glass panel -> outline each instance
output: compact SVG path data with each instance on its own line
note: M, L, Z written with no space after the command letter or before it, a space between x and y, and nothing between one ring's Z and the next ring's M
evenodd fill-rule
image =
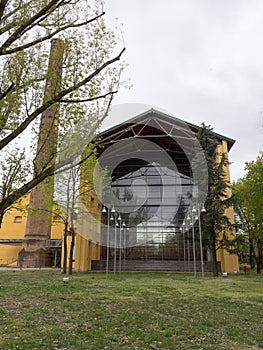
M113 173L112 192L123 203L116 208L122 215L122 219L130 230L123 231L122 236L122 248L125 249L126 259L183 259L183 237L179 230L190 201L188 195L191 190L192 182L191 178L178 172L176 165L167 167L156 164L150 164L139 159L131 159L118 165ZM145 198L144 203L129 213L129 201L136 198L136 196ZM111 248L114 244L114 227L112 227L111 240ZM177 207L175 207L175 198L178 198ZM120 248L117 243L116 248Z

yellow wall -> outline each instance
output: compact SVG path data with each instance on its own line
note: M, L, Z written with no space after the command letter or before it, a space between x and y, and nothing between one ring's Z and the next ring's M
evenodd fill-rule
M239 271L239 267L238 256L234 254L231 254L226 250L222 248L219 248L217 252L217 258L219 262L220 260L221 266L221 271L224 272L230 273L234 273ZM228 155L228 150L227 143L224 139L220 145L219 145L217 150L220 158L220 154L225 153L223 154ZM234 223L234 208L231 206L225 210L225 214L229 219L231 223ZM225 168L226 180L230 182L230 171L229 166L228 164ZM234 239L236 236L236 232L233 230L227 232L228 239ZM227 191L228 198L232 196L232 191L230 187Z
M91 270L91 260L100 260L100 220L101 206L97 198L93 197L92 201L88 203L89 208L86 208L84 204L80 207L79 214L77 224L77 230L75 252L75 261L73 266L75 270L82 271L87 271Z
M23 239L24 237L27 217L26 208L29 203L30 194L28 194L18 201L18 202L14 208L9 209L4 216L4 218L0 230L0 240L19 239ZM4 265L8 264L12 265L16 265L19 251L22 249L22 245L12 245L0 244L0 265ZM63 223L54 220L51 231L51 239L61 239L63 234ZM21 217L21 222L14 222L17 221L16 217Z
M91 264L92 260L100 260L100 251L101 209L102 209L101 204L94 189L94 175L93 173L96 162L96 156L90 157L89 161L84 164L82 169L81 178L82 187L87 189L86 191L82 190L83 193L82 198L82 202L79 207L78 216L76 227L77 234L75 244L75 261L73 265L73 269L80 271L87 271L91 270ZM96 176L96 190L102 191L103 174L101 174Z
M23 239L26 225L26 213L22 212L15 208L11 208L4 216L4 217L0 230L0 239ZM23 207L24 203L28 202L28 196L26 196L23 200L21 204L19 206ZM15 222L15 217L21 217L21 222Z
M100 218L97 213L101 211L101 208L96 198L90 203L90 212L94 211L94 216L89 214L85 214L87 210L83 210L83 215L80 215L81 221L78 227L81 233L76 235L75 257L75 261L73 265L73 268L80 271L87 271L91 269L91 261L100 259L100 249L99 245L100 233ZM30 193L21 200L18 207L22 209L20 210L12 208L5 214L0 232L0 239L18 239L22 240L24 237L26 226L27 214L25 209L29 203L29 199ZM0 265L9 265L16 266L19 251L22 249L22 245L14 245L0 244ZM51 239L62 239L63 235L64 226L61 222L54 220L52 225L51 234ZM71 240L71 236L68 236L68 253ZM21 217L21 222L15 222L15 217Z
M2 245L1 243L0 248L0 265L4 265L15 266L17 265L17 262L18 254L22 247L21 245L17 246L7 245Z
M0 230L0 240L5 239L5 240L14 239L23 239L26 225L26 213L22 211L15 208L11 208L4 216L2 224ZM13 245L0 244L0 264L16 265L18 254L22 247L22 245L17 246ZM27 194L22 200L17 203L17 207L22 209L28 201L29 196ZM17 219L21 217L21 222Z

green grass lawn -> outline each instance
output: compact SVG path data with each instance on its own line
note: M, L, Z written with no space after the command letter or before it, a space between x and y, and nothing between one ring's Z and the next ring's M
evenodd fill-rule
M58 270L12 271L0 271L0 350L23 349L27 350L40 349L46 350L101 349L136 349L140 350L175 349L263 349L263 276L252 274L214 278L207 274L203 283L199 275L196 279L192 275L171 273L125 273L114 275L110 274L107 281L104 273L76 273L70 279L68 284L63 283L61 274Z

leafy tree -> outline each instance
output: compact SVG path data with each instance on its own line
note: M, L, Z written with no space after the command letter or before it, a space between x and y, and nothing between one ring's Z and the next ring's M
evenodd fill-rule
M85 145L88 140L92 139L96 130L107 113L113 96L117 91L123 64L119 63L124 49L119 48L113 32L107 28L104 22L105 13L102 0L26 0L0 0L0 58L1 62L0 75L0 111L1 115L0 124L0 156L6 168L0 183L0 223L5 211L19 198L44 180L62 169L68 168L84 160L76 157L79 151L79 140L85 138ZM32 136L30 144L33 151L35 148L41 114L50 108L54 108L59 112L58 151L54 151L52 158L38 170L32 160L37 155L21 150L15 152L15 143L19 144ZM52 39L60 39L63 45L62 82L54 89L54 94L44 96L44 88L48 75L48 59L50 44ZM6 174L13 174L11 183L7 178ZM73 136L78 138L71 141L70 147L68 142ZM10 151L14 159L10 164ZM21 171L12 170L16 165ZM49 135L46 135L46 143L49 143Z
M213 129L209 126L202 124L202 128L199 129L198 136L199 141L204 151L207 164L208 174L208 190L205 205L206 212L202 216L202 228L204 245L210 250L214 267L213 270L215 275L218 275L217 258L217 251L222 245L223 241L223 237L227 235L233 228L233 223L231 222L226 214L226 209L230 207L233 203L233 197L228 195L231 187L226 174L226 168L229 164L226 153L219 152L218 147L219 143L213 135L212 132Z
M247 162L245 168L247 172L245 176L234 183L233 187L235 196L235 210L237 214L239 227L244 233L248 235L250 250L250 262L251 268L257 266L257 273L260 273L263 266L263 188L263 153L262 151L255 161Z

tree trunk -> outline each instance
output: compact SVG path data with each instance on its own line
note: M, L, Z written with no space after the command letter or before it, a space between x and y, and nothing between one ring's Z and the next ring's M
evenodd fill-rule
M213 275L217 277L218 277L219 274L218 269L217 261L216 246L215 241L213 245L213 246L211 250L212 250L212 254L213 268Z
M4 215L4 214L5 213L0 211L0 228L1 228Z
M218 277L219 273L218 271L217 260L217 253L216 255L217 249L217 239L215 231L215 225L213 221L212 228L211 245L212 256L213 266L213 275L217 277Z
M63 259L63 266L62 273L65 274L66 274L67 270L67 238L68 226L68 222L66 219L64 227L63 242L63 248L64 252Z
M250 267L252 270L255 266L255 262L254 255L253 242L252 238L249 238L249 253Z
M258 254L257 261L257 274L261 273L263 258L263 254L262 249L263 249L261 240L259 238L257 241Z
M73 269L73 257L75 242L75 231L73 227L72 228L72 236L70 248L69 261L69 275L72 275Z

